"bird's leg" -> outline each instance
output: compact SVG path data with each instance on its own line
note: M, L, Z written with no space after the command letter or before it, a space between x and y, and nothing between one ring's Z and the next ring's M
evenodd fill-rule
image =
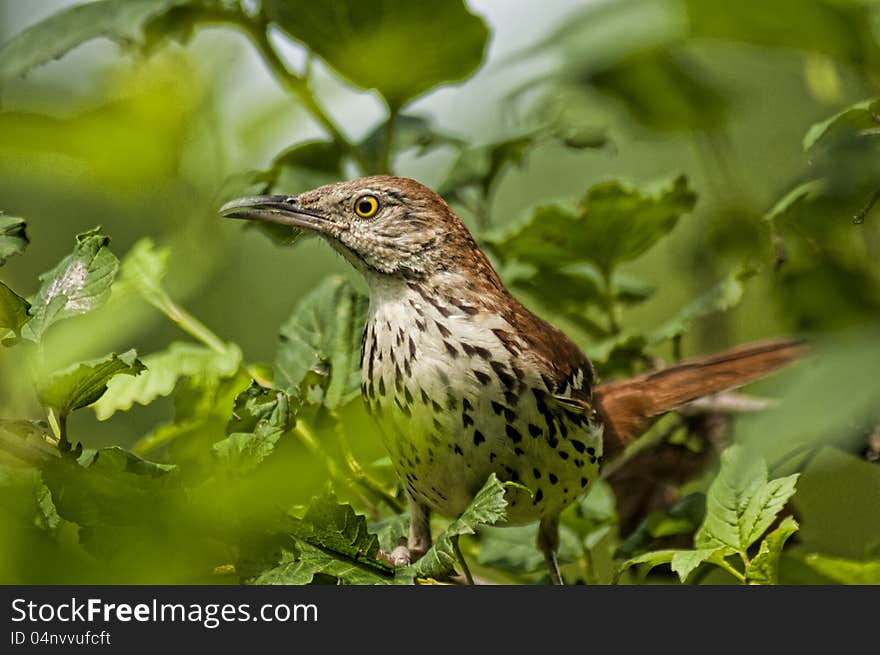
M431 546L430 519L430 510L425 506L417 502L408 496L410 520L409 535L406 545L399 545L385 557L393 566L405 566L414 562L423 556Z
M562 586L563 582L557 559L557 552L559 545L559 515L553 515L551 516L545 516L540 520L537 539L537 545L544 555L549 571L552 584Z

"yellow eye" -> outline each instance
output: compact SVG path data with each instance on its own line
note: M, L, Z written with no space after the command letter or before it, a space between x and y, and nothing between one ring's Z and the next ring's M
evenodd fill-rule
M369 218L375 215L379 208L379 201L374 195L364 195L357 199L355 206L355 211L357 215L363 218Z

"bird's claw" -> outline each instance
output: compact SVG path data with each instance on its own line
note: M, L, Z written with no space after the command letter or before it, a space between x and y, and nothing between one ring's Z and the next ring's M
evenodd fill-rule
M390 564L395 567L401 567L410 565L413 561L412 553L408 547L404 545L401 545L394 548L390 553L386 553L383 551L379 551L379 557Z

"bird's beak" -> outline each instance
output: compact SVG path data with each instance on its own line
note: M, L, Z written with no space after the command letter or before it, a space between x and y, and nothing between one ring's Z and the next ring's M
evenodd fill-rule
M218 212L223 216L229 218L256 220L309 230L320 233L326 233L333 223L326 218L300 207L296 197L281 195L263 195L235 199L224 204Z

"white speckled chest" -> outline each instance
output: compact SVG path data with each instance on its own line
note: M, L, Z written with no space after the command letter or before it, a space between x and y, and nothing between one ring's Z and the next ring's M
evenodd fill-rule
M587 489L598 476L602 440L600 427L587 414L570 411L555 401L553 393L564 395L584 383L583 375L573 377L567 390L551 390L530 359L528 345L502 317L453 298L442 301L417 286L400 281L371 287L371 300L362 353L362 393L382 428L387 447L397 471L413 498L445 516L458 516L493 471L502 480L516 482L530 490L508 488L508 520L512 523L530 522L558 512Z

